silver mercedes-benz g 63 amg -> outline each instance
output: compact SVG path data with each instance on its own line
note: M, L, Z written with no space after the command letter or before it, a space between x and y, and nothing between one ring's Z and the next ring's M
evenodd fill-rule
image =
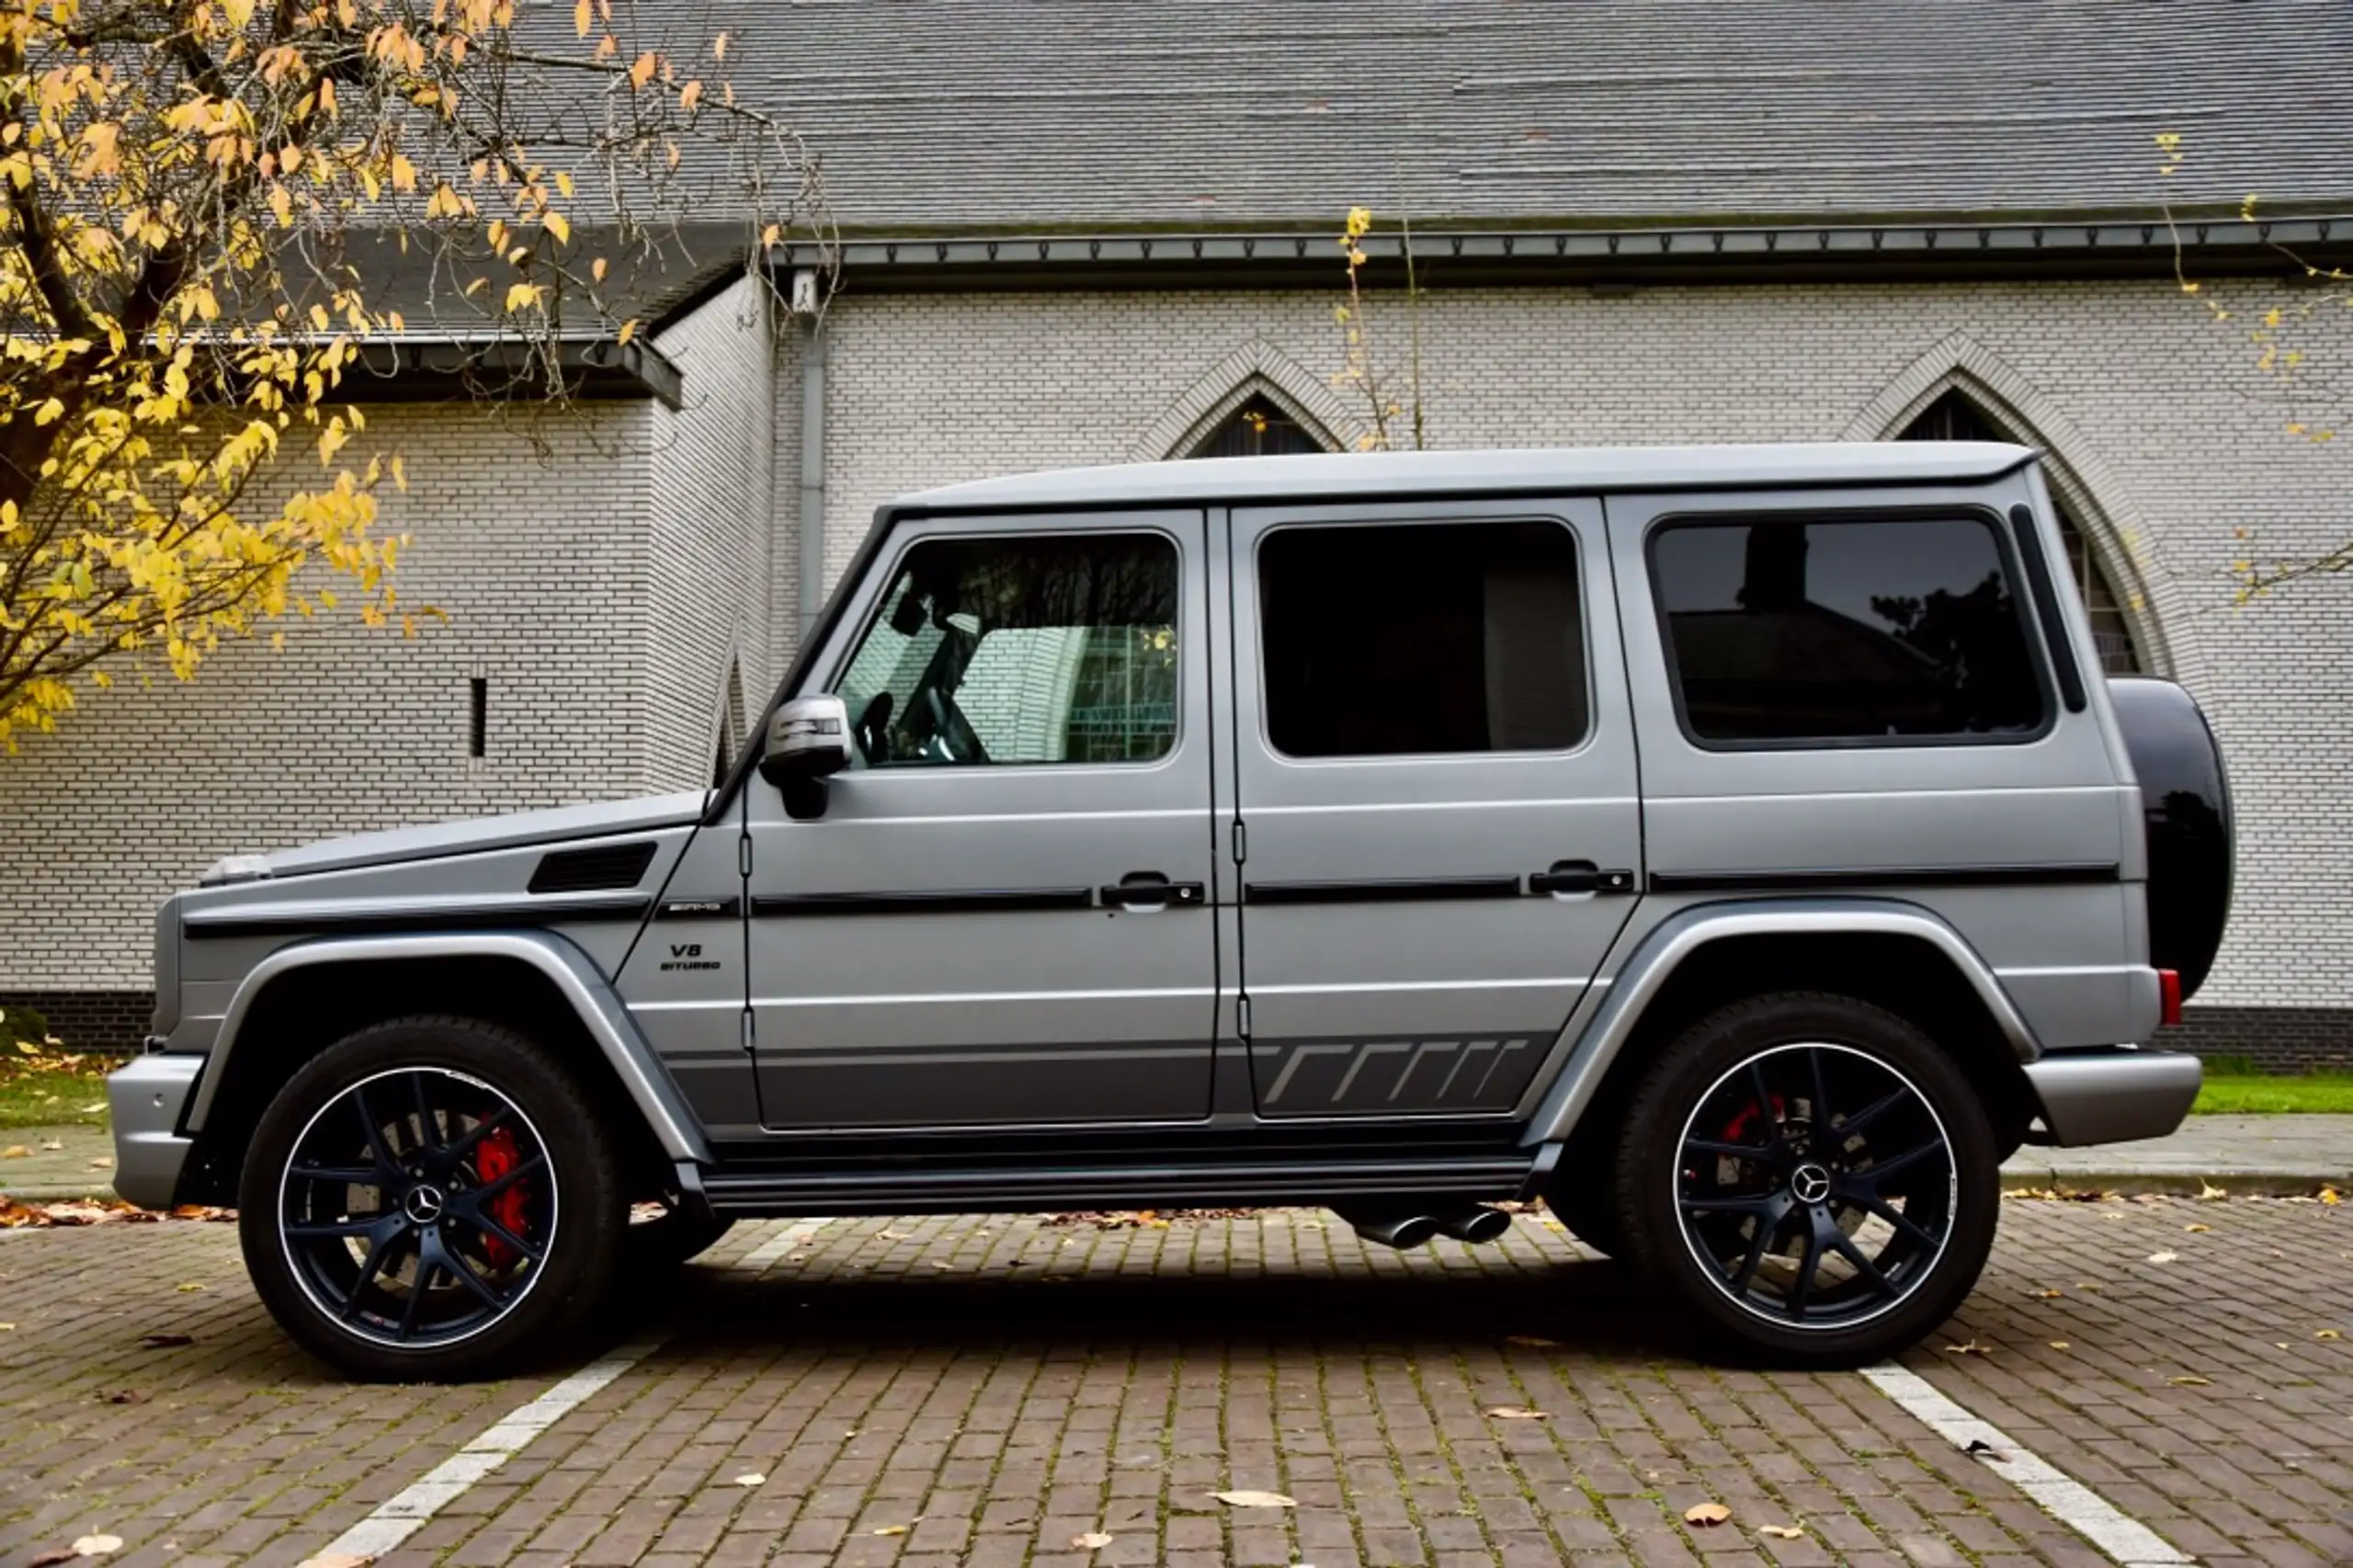
M2169 684L2103 679L2033 452L2000 444L1914 444L1272 458L1086 470L961 484L887 505L731 777L717 790L374 835L222 862L157 916L153 1040L112 1082L120 1192L136 1203L234 1202L254 1280L294 1338L353 1375L411 1378L480 1374L581 1328L619 1271L691 1256L739 1217L1191 1204L1326 1204L1380 1244L1491 1240L1511 1222L1493 1203L1536 1197L1686 1312L1723 1353L1851 1363L1914 1342L1972 1289L1996 1230L1999 1161L2027 1139L2075 1145L2171 1131L2198 1089L2198 1061L2143 1046L2211 964L2230 898L2231 826L2220 758L2197 708Z

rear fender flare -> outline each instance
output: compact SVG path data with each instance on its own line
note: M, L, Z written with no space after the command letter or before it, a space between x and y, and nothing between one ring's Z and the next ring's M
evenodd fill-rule
M1920 906L1892 900L1808 900L1703 904L1677 913L1646 935L1609 982L1604 997L1574 1038L1574 1044L1530 1119L1522 1142L1530 1145L1568 1139L1652 1002L1664 991L1683 961L1710 943L1729 938L1765 936L1884 935L1917 938L1938 949L1970 984L2022 1063L2035 1061L2040 1048L1991 967L1949 924Z
M244 976L225 1012L219 1033L185 1119L188 1133L200 1131L226 1073L243 1027L259 998L272 983L294 971L319 966L458 958L495 960L525 963L551 982L601 1051L666 1158L708 1165L713 1158L699 1124L608 981L579 947L551 932L491 932L337 937L299 943L275 951Z

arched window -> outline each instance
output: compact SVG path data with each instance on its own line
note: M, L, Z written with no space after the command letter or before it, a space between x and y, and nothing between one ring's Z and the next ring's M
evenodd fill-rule
M2059 509L2059 522L2068 562L2086 607L2104 672L2110 675L2137 675L2143 668L2122 607L2084 530L2062 505ZM1996 426L1979 406L1956 389L1944 392L1898 436L1897 439L2013 441L2018 437Z
M1213 458L1317 453L1326 449L1314 435L1263 394L1252 396L1218 425L1188 456L1194 458Z

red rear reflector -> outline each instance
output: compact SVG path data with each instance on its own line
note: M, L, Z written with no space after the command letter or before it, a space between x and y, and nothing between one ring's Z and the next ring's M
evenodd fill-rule
M2157 971L2160 983L2161 1000L2161 1024L2165 1027L2179 1026L2183 1020L2183 1003L2179 971L2170 969L2162 969Z

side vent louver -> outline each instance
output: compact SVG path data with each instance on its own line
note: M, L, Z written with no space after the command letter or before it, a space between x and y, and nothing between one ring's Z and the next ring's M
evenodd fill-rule
M636 842L549 853L540 861L529 883L529 892L535 894L634 888L643 874L656 851L653 842Z

